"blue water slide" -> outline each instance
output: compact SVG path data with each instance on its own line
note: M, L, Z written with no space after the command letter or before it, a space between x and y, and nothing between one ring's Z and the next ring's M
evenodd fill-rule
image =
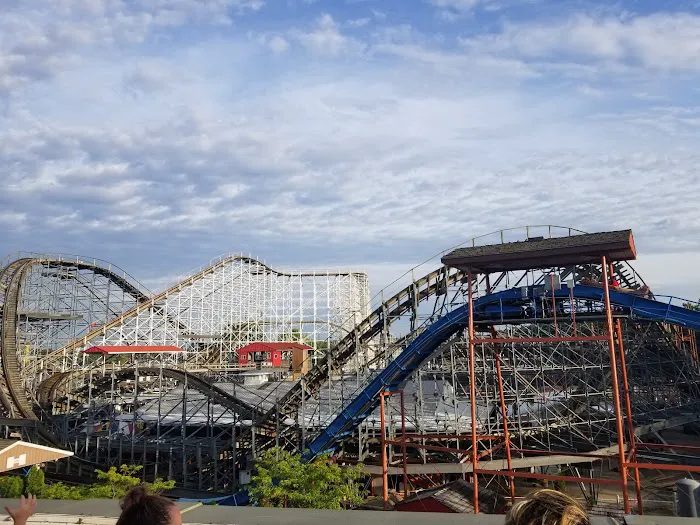
M384 391L391 391L402 385L438 347L468 323L468 305L463 305L440 318L430 325L412 342L383 370L378 373L369 383L308 446L303 458L309 460L320 454L333 451L338 444L352 433L362 421L372 413L379 403L379 394ZM667 303L643 297L635 293L610 290L610 300L613 305L627 309L632 317L669 323L700 331L700 311L690 310ZM513 317L515 306L519 307L539 297L550 297L550 292L545 293L542 287L515 288L481 297L473 301L475 319L495 319L501 311L503 318ZM572 295L577 299L601 302L605 299L603 288L592 286L574 286L573 291L565 286L554 292L555 298L566 299Z

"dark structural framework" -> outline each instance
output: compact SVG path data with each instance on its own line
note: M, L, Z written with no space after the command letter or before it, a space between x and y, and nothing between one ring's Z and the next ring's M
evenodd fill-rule
M345 463L364 462L367 472L381 477L385 499L391 483L402 482L404 490L430 486L446 476L472 476L476 512L481 485L513 498L519 479L577 482L591 501L600 499L599 486L619 487L623 510L641 509L644 471L662 468L696 473L699 468L670 461L700 451L663 442L659 433L665 429L692 429L700 414L699 372L695 330L700 329L700 314L687 302L654 294L628 263L637 257L631 231L588 234L569 228L542 226L500 231L471 240L424 263L398 279L370 301L366 276L361 272L279 272L246 257L219 260L155 295L126 274L103 262L40 256L7 259L0 270L2 384L0 394L6 432L17 431L26 439L71 449L76 455L56 465L64 474L88 476L95 467L126 463L143 465L143 478L169 477L185 490L229 494L246 484L253 458L272 445L304 452L306 459L328 451ZM294 342L310 348L308 363L238 360L237 349L258 341Z

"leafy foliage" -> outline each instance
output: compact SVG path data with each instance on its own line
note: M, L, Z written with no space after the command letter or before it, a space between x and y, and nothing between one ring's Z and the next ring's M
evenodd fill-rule
M106 472L98 470L96 471L99 483L92 485L90 497L97 498L102 498L119 499L125 496L130 489L142 483L137 474L142 468L142 466L134 466L122 465L119 469L112 467ZM150 492L160 492L174 488L175 481L168 481L158 478L152 483L143 483L143 484Z
M142 467L123 465L119 469L112 467L107 471L96 470L98 482L92 485L80 486L72 486L61 483L45 484L44 473L36 466L32 467L26 479L26 489L24 478L17 476L0 477L0 497L9 498L16 498L25 493L32 493L44 499L77 500L96 498L121 499L134 486L141 484L141 480L136 476ZM152 483L143 483L150 492L160 492L173 489L175 481L165 481L159 478Z
M686 302L682 304L683 307L687 309L698 311L700 311L700 300L698 303L690 302Z
M44 473L38 466L34 465L30 469L26 479L26 492L32 494L36 495L41 494L45 486L45 477Z
M252 479L250 494L258 505L265 507L283 507L329 509L338 509L359 505L364 501L365 491L361 479L363 475L361 465L348 468L342 468L325 457L319 458L312 462L302 463L300 454L292 454L277 447L265 452L256 462L257 473Z
M9 476L0 478L0 495L4 498L17 498L23 494L24 490L24 480L18 476Z
M44 499L69 500L81 500L90 498L90 492L91 486L70 486L59 482L57 483L45 485L43 490L39 494L40 497Z

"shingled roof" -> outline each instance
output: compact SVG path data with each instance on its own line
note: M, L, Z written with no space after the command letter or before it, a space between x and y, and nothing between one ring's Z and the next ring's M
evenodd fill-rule
M632 260L637 257L631 230L584 234L553 238L532 238L526 241L462 248L457 249L441 258L444 265L467 270L470 266L474 271L492 272L566 266L576 264L598 263L604 255L609 261Z
M402 510L399 508L403 505L432 498L451 510L456 513L474 513L473 500L473 485L463 480L458 480L453 482L430 489L421 491L410 497L396 504L396 510ZM479 487L479 503L481 512L493 513L503 506L503 499L494 492L489 489Z

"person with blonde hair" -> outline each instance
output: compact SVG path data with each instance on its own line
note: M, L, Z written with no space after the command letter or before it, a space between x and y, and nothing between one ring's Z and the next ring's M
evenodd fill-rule
M564 493L549 489L541 489L528 494L523 501L519 502L510 509L506 516L506 525L591 525L586 512L577 500Z

